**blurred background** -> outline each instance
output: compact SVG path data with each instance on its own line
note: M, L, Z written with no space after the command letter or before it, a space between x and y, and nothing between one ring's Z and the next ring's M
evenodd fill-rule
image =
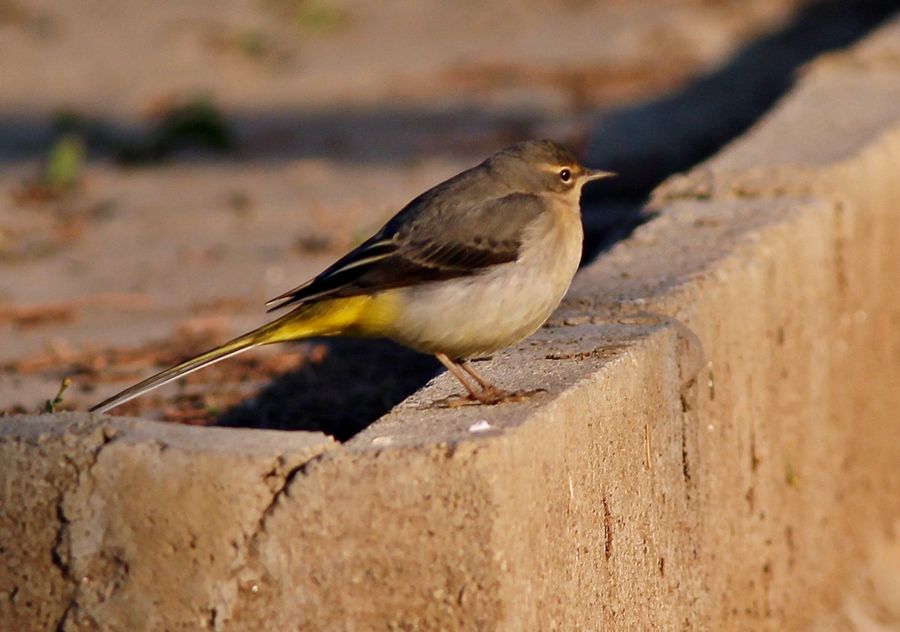
M622 177L585 191L586 262L647 219L640 209L650 189L671 174L691 167L747 128L774 103L813 56L854 43L900 7L890 1L732 0L437 0L366 2L359 0L137 0L105 1L0 0L0 370L0 412L85 408L144 376L264 322L263 302L311 277L377 228L416 194L519 139L549 136L569 145L588 165L618 171ZM384 342L312 342L259 351L219 364L117 409L117 413L194 423L318 429L345 440L436 374L437 363ZM53 402L66 376L73 381L59 401Z

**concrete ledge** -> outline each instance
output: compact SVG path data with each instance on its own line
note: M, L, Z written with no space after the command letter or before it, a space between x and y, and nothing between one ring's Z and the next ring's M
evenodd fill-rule
M659 216L582 273L554 321L531 340L498 358L485 371L504 385L548 388L545 396L521 405L457 410L428 410L426 404L454 387L442 377L342 447L320 435L180 427L142 421L69 414L0 422L0 619L8 629L508 629L845 629L870 623L900 626L898 521L900 517L900 292L895 283L900 242L900 21L895 21L852 51L813 63L792 94L755 128L707 164L660 187L654 203Z
M310 433L265 432L251 439L226 429L186 427L124 418L93 418L79 413L4 420L0 427L0 488L3 492L0 526L3 560L0 572L0 618L4 630L57 629L198 629L227 612L240 583L236 574L242 567L266 513L295 472L309 459L336 445L327 437Z

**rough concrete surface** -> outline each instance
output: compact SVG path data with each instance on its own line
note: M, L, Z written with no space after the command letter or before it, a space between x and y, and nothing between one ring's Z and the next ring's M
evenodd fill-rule
M327 436L310 433L268 432L251 440L235 431L166 425L133 419L96 418L75 414L8 420L0 425L0 474L5 493L0 519L0 540L3 544L2 601L2 630L54 629L92 629L197 629L228 615L254 540L268 511L296 471L310 459L336 445Z
M897 280L900 141L900 21L894 21L857 48L812 64L792 93L742 138L700 168L665 184L654 197L658 216L584 270L548 328L487 366L485 372L506 386L548 390L526 404L442 410L427 405L453 387L444 375L343 446L306 433L190 428L86 415L6 420L2 423L0 617L7 629L408 629L590 630L603 629L887 630L900 628L900 389L900 293Z

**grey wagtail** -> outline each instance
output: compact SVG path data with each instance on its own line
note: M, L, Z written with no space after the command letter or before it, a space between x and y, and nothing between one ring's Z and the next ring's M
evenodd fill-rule
M566 293L580 261L583 237L580 213L580 192L585 183L615 174L583 168L568 149L550 140L529 140L511 146L416 197L370 238L311 280L269 301L270 311L291 306L292 310L279 318L207 352L161 372L92 407L91 411L105 411L177 378L248 349L262 345L319 336L383 337L436 357L465 387L469 400L490 405L515 396L490 384L469 365L466 358L489 355L529 336L545 322Z

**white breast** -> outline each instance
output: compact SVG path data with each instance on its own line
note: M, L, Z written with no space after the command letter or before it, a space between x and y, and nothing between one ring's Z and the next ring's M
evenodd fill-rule
M398 342L425 353L444 353L453 358L486 355L522 340L540 327L558 305L568 288L580 262L583 235L579 213L569 207L558 212L547 212L526 229L523 251L517 261L495 266L478 275L397 290L400 308L396 318L386 335Z

